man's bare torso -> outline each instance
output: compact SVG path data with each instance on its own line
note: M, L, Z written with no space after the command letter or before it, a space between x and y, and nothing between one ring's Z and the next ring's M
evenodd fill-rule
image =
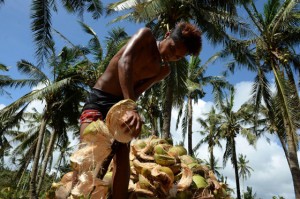
M159 51L157 45L156 41L152 33L150 34L148 29L141 29L138 33L134 35L126 45L113 57L108 66L106 70L103 74L97 81L94 87L117 96L124 96L124 88L122 91L122 83L123 79L130 81L129 84L133 87L133 91L136 97L145 90L158 81L159 81L164 77L160 77L161 69L161 59ZM125 67L126 73L123 74L120 67Z

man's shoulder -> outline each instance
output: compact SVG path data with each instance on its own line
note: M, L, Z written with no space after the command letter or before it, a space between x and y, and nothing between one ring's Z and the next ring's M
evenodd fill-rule
M151 39L149 38L153 39L154 38L154 34L153 36L151 29L146 27L144 27L140 29L139 30L137 33L139 37L143 37L147 38Z

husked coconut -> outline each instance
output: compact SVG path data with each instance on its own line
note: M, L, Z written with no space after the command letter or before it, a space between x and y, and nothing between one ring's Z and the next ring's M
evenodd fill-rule
M135 130L134 128L130 128L125 122L128 118L127 111L131 111L136 110L136 104L133 100L129 99L124 99L126 100L122 100L111 107L107 114L106 119L106 123L110 133L111 133L116 140L123 143L127 143L129 142L133 139L132 135L134 134Z

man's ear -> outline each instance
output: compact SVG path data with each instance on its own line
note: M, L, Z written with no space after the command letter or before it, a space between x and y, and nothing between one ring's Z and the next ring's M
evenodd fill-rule
M169 31L165 34L165 38L168 38L166 37L170 36L170 31Z

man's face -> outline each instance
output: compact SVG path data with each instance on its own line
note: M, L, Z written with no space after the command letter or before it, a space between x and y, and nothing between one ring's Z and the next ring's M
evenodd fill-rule
M171 38L167 38L165 43L162 49L161 56L164 60L165 61L177 61L186 56L187 52L187 50L183 42L178 41L176 42L172 39Z

